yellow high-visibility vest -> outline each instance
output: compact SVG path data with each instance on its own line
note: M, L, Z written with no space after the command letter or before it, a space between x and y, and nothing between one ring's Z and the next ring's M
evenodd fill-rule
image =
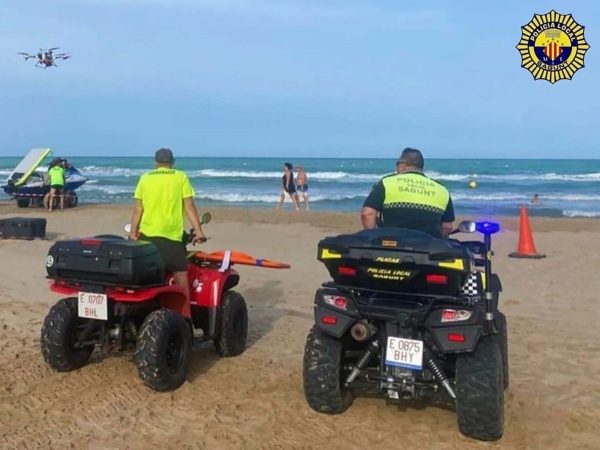
M438 213L443 214L447 208L450 196L446 188L435 181L419 173L408 172L385 177L382 181L385 191L385 196L382 209L402 207L410 207L428 210Z

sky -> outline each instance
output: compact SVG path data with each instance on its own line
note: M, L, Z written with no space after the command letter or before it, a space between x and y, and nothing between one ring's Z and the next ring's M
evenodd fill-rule
M426 157L489 158L600 158L599 88L600 1L475 1L241 0L4 0L0 17L0 156L22 155L31 147L49 147L66 156L146 156L165 145L181 156L395 157L406 146L422 149ZM536 81L523 67L516 46L523 26L536 14L552 10L572 15L583 26L590 48L586 56L586 67L577 72L572 81ZM73 57L48 70L36 69L32 61L25 62L16 52L56 46Z

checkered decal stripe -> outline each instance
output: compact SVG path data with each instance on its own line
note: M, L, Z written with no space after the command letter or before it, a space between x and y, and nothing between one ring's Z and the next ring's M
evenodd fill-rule
M460 291L460 294L463 295L473 296L477 295L482 291L482 287L481 278L479 272L475 271L470 273L467 277Z
M444 213L444 210L430 205L412 203L404 202L394 202L392 203L384 203L383 209L394 208L409 208L422 210L429 211L437 213Z

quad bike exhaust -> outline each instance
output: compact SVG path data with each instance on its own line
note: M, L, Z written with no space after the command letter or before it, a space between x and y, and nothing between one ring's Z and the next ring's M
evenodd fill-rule
M351 327L350 332L351 336L358 342L362 342L366 341L371 338L375 335L377 331L376 327L366 321L358 321Z

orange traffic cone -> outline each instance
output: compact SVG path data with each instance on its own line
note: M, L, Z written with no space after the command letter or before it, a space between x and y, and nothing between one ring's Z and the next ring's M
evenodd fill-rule
M535 246L532 233L529 222L527 210L526 206L522 205L520 211L519 241L517 251L509 254L509 257L524 258L532 258L537 259L544 258L546 255L538 253Z

